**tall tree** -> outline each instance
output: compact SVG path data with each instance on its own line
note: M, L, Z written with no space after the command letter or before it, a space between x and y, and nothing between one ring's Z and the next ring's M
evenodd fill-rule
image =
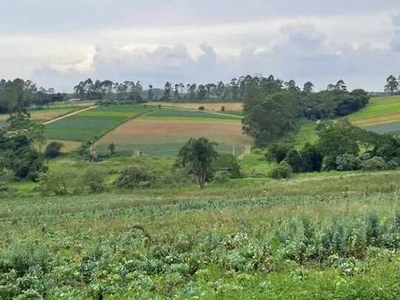
M166 82L164 89L164 93L163 98L162 96L163 101L170 102L171 100L171 94L172 86L170 82Z
M154 99L153 85L150 84L149 86L148 93L148 101L153 101Z
M311 94L313 91L314 86L312 82L309 81L305 83L303 89L303 93L307 94Z
M387 83L385 86L385 92L387 92L391 94L392 95L396 94L397 91L398 93L399 87L399 82L395 76L391 75L387 78L386 83Z
M191 138L181 149L179 153L178 159L178 163L184 167L189 168L195 177L201 189L205 187L207 176L212 170L213 163L217 160L218 154L215 149L216 143L212 142L205 138L201 138L197 139Z

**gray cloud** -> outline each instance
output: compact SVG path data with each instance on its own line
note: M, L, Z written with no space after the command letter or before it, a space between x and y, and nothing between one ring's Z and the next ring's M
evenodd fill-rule
M0 65L0 77L18 77L31 78L43 85L71 91L72 85L86 77L116 80L140 80L145 84L161 85L168 80L175 82L200 82L226 80L245 74L273 74L284 79L294 79L300 83L312 79L320 89L339 78L346 80L350 87L361 87L378 90L382 89L384 77L391 73L400 74L399 58L400 50L400 15L392 15L398 10L398 0L339 0L322 3L318 0L291 1L287 0L252 0L245 2L237 0L203 1L172 0L166 1L105 0L100 2L92 0L51 1L47 0L20 0L10 1L0 0Z
M291 17L318 15L334 15L388 12L398 9L398 0L386 0L382 1L370 0L343 0L331 1L309 0L297 1L285 0L253 0L245 2L238 0L220 0L216 1L208 0L197 1L179 0L151 0L147 1L129 0L73 0L65 1L43 0L0 0L0 26L3 32L23 32L72 30L117 28L124 26L142 26L175 25L235 22L286 16Z

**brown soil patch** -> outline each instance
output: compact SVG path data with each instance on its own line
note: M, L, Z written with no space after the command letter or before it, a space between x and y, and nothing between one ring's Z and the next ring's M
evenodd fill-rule
M31 119L36 120L41 120L46 121L51 120L58 117L71 111L71 109L57 109L55 110L51 110L45 111L47 110L39 111L35 111L31 112Z
M134 119L122 125L101 139L99 143L122 143L132 141L144 143L151 143L172 142L178 140L186 139L189 137L198 137L203 136L211 138L216 141L243 140L248 140L248 138L242 134L242 126L239 121L238 123L217 121L215 122L191 121L167 120L158 120Z

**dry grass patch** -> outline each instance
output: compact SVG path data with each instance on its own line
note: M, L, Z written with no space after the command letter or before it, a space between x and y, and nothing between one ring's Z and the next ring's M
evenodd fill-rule
M376 125L393 123L400 122L400 113L399 112L395 113L386 115L369 118L364 119L360 120L356 120L352 122L354 125L362 127L371 126Z

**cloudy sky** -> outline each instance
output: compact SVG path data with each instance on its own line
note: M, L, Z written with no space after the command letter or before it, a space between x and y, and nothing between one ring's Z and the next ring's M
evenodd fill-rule
M381 91L388 74L400 75L400 11L399 0L247 0L145 0L71 0L67 1L47 0L0 0L0 78L28 78L45 87L53 87L60 91L71 91L74 85L85 78L121 80L140 80L145 87L150 83L161 87L167 80L176 83L227 81L244 74L272 74L285 80L294 79L299 84L312 80L318 89L343 78L350 88L362 88Z

